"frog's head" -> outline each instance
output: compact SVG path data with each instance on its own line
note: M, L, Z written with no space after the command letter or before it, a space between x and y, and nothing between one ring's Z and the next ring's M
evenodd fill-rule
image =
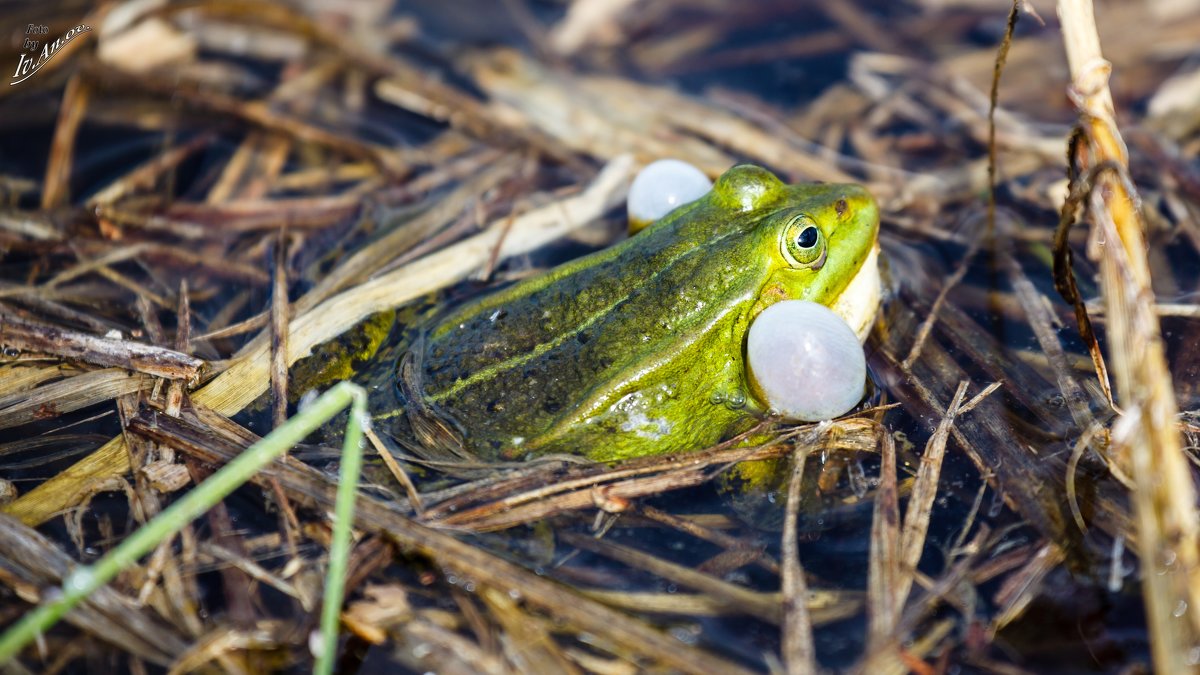
M757 301L751 309L751 319L774 302L792 299L808 300L828 306L845 319L861 338L866 335L879 302L879 282L877 237L879 218L876 202L863 187L853 184L808 184L786 185L768 171L759 167L744 165L731 168L714 184L713 197L724 209L754 214L753 238L755 242L755 255L765 272L763 285Z

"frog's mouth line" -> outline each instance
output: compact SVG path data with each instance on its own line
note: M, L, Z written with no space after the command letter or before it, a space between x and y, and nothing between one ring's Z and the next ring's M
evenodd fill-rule
M881 298L881 280L879 266L879 245L877 242L853 278L843 291L831 309L846 321L855 332L860 341L864 341L872 326Z

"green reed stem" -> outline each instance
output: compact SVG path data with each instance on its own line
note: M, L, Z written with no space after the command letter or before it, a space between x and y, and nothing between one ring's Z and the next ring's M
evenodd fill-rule
M28 644L51 627L72 608L136 562L165 539L172 536L250 479L254 474L295 445L347 406L352 407L345 437L345 450L335 511L335 518L324 609L321 622L322 644L316 667L318 673L330 673L337 644L337 620L343 594L354 502L362 456L362 426L367 414L365 390L351 383L341 382L293 417L172 504L92 565L75 568L64 577L61 588L45 594L45 601L0 635L0 664L8 662Z
M339 621L349 556L355 504L363 454L363 430L370 422L364 389L355 386L356 391L345 433L328 566L322 612L320 621L321 645L314 668L315 675L330 675L333 671L337 648Z

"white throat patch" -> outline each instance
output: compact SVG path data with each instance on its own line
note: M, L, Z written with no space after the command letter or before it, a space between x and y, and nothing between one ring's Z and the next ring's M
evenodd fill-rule
M877 241L870 253L854 277L831 308L837 314L846 321L855 332L860 341L864 341L872 325L881 300L881 278L879 268L879 245Z

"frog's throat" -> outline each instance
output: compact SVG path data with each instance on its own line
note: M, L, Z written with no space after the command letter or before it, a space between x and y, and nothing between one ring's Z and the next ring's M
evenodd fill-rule
M864 262L831 308L837 314L846 321L855 332L861 342L865 340L873 324L881 299L881 280L879 266L879 246L877 242Z

